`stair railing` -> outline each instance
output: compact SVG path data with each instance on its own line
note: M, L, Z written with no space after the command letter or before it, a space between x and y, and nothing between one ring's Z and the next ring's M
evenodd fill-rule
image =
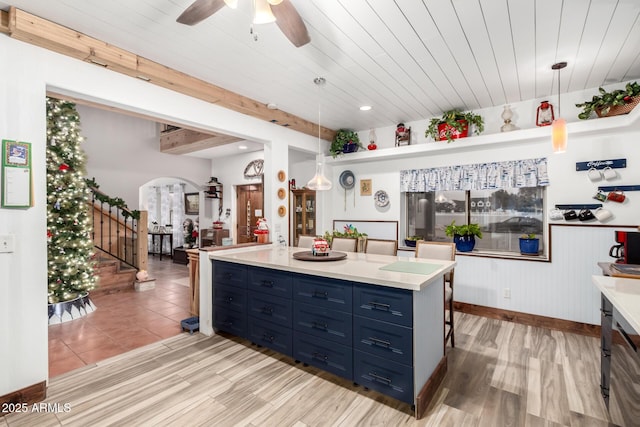
M131 211L121 199L112 199L100 190L89 185L91 193L90 217L92 221L92 238L96 248L114 257L123 263L139 270L147 270L148 254L147 246L148 236L148 211Z

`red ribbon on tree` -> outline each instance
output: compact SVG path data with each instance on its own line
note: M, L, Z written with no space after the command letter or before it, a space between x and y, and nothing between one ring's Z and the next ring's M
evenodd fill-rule
M66 164L64 163L60 165L59 168L60 171L65 171L69 169L70 167Z

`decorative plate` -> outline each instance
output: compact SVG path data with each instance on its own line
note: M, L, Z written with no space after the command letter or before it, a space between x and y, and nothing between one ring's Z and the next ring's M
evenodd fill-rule
M376 192L374 196L375 204L380 207L384 207L388 205L389 203L389 198L388 194L384 191L380 190Z
M347 189L351 189L354 187L355 183L355 178L353 172L349 170L344 170L341 174L339 178L339 182L342 187L346 190Z
M281 200L285 199L286 195L286 190L283 188L279 188L277 194L280 200L281 198Z
M282 170L280 170L277 174L278 179L280 182L284 182L286 178L286 173Z
M280 205L278 208L278 213L280 217L284 217L286 214L286 207L284 205Z

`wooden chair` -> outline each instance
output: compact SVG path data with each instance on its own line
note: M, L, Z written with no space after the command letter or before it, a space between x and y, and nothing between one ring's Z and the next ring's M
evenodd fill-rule
M365 248L364 252L369 254L392 255L394 256L397 255L397 240L370 239L366 239Z
M357 239L353 238L343 238L335 237L332 239L331 248L332 250L337 251L356 252L357 244Z
M300 235L298 239L297 247L301 248L310 249L311 249L315 239L315 236L309 235Z
M415 258L425 258L447 260L455 261L456 249L455 244L451 242L436 242L420 240L416 243ZM448 315L445 315L445 326L449 325L449 330L445 332L444 342L446 347L447 340L451 339L451 346L455 348L454 327L453 293L454 285L454 269L444 275L445 307L448 311Z

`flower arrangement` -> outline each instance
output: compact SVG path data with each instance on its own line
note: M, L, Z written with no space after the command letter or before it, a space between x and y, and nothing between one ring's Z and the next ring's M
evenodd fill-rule
M576 107L582 108L582 112L578 114L579 119L585 120L590 118L594 112L600 117L607 116L613 107L620 107L629 106L626 108L622 108L620 112L629 112L638 102L638 98L640 95L640 84L634 82L626 84L625 89L619 89L608 92L601 87L599 89L599 94L593 96L591 100L576 105Z
M348 224L343 227L343 233L336 230L334 230L331 232L328 231L324 233L323 237L327 242L331 243L334 237L347 238L353 238L355 239L363 237L367 237L367 234L365 233L358 232L357 228L350 224Z

